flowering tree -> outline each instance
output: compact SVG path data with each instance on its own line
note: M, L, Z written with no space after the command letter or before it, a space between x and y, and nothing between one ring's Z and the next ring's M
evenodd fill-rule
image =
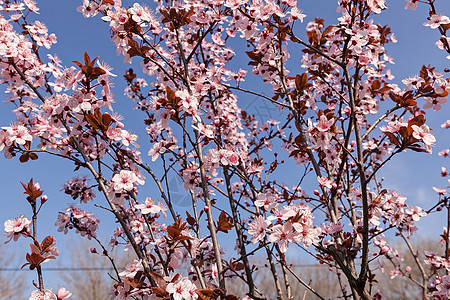
M334 25L326 26L324 20L316 19L306 25L306 40L301 39L297 26L305 16L295 1L223 0L197 1L158 1L153 8L138 3L123 7L120 0L84 0L78 11L88 18L97 17L109 24L113 42L126 63L139 61L142 75L130 68L124 76L127 83L126 94L142 112L147 136L139 138L124 124L115 108L112 86L112 68L85 52L83 61L73 61L68 68L55 56L45 54L57 40L40 21L29 21L38 8L33 0L0 1L0 76L15 107L16 122L0 131L0 148L8 159L16 157L23 163L45 154L68 160L90 176L76 176L64 185L64 192L81 203L67 208L58 215L56 223L60 232L72 230L99 243L108 258L108 250L96 236L99 219L82 208L90 201L112 214L120 225L114 232L109 247L122 244L137 255L124 271L115 270L112 299L268 299L254 281L255 267L249 258L253 255L264 255L279 299L294 299L290 286L290 280L298 281L319 299L324 298L291 268L286 252L294 252L312 256L335 273L344 298L363 299L381 298L383 293L375 288L378 258L385 256L396 266L391 276L407 276L420 287L424 298L448 299L450 289L449 240L447 230L442 235L444 254L428 252L424 262L415 255L421 278L413 277L384 238L385 231L395 231L415 251L408 239L417 229L416 222L431 212L449 208L447 188L435 188L439 195L433 205L425 210L408 203L400 191L385 189L378 175L391 158L408 150L428 156L436 139L427 124L426 111L441 109L450 90L450 81L434 66L422 66L417 75L402 80L404 87L393 82L385 45L396 40L389 27L374 23L373 16L386 10L385 0L339 0L337 10L341 15ZM33 240L26 265L37 270L38 282L30 299L66 299L72 294L62 287L56 294L43 283L41 264L58 255L52 235L40 240L37 235L36 219L47 198L33 180L23 184L32 212L31 220L23 215L5 222L7 236L15 241L22 236ZM436 45L450 56L449 38L450 18L437 14L434 0L408 0L405 8L414 10L418 4L430 6L430 14L424 25L440 32ZM279 117L261 124L239 106L238 96L244 98L248 95L257 96L279 110ZM272 94L268 96L246 85L247 71L229 69L234 56L247 60L253 74L271 88ZM173 189L169 184L170 176L179 176L190 199L190 208L179 212L174 205ZM244 281L247 288L242 295L231 294L227 288L234 280ZM294 162L296 170L288 184L279 184L277 174L291 170ZM229 45L240 39L249 49L244 53L235 52ZM225 256L223 245L235 240L234 253ZM144 194L140 188L152 181L155 187L152 194ZM448 158L448 148L438 153ZM448 119L441 127L450 128ZM441 176L449 176L444 167Z

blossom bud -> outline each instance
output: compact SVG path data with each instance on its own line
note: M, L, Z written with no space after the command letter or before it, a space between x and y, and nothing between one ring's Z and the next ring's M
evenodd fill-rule
M98 253L96 249L97 248L90 248L90 252L94 254L97 253Z
M351 147L354 147L356 145L356 141L352 140L350 143Z
M321 195L319 194L321 193L317 190L314 190L314 194L317 196Z
M34 183L33 188L36 190L40 190L40 184L38 183Z
M41 195L41 204L43 204L48 200L48 196L47 195L43 195L42 197Z
M412 268L409 266L408 265L405 269L407 273L408 271L408 273L411 272Z

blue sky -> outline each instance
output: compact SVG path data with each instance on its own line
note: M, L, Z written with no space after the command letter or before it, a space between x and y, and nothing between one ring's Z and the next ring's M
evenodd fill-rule
M124 83L121 75L131 66L122 64L123 57L117 57L114 46L109 37L109 27L97 17L93 19L85 19L75 11L82 1L64 0L43 0L38 2L41 9L39 15L33 17L42 21L49 27L49 32L57 34L58 42L49 53L58 55L66 66L71 66L73 60L82 60L83 52L87 51L91 57L97 56L115 68L114 73L119 76L115 79L116 106L125 118L124 123L136 133L140 135L140 141L146 141L143 134L142 115L132 109L133 105L123 94ZM0 159L0 187L2 191L0 216L1 224L7 219L23 214L31 216L29 207L22 193L22 188L19 181L26 182L32 177L41 184L49 199L41 214L39 224L39 235L41 239L48 234L53 234L64 251L64 245L72 239L81 238L72 232L67 238L56 232L55 222L57 213L72 203L71 199L60 191L64 182L72 178L74 166L70 163L41 155L39 160L21 165L17 159L7 160L1 154ZM390 44L388 50L396 63L390 67L396 77L395 82L402 86L401 79L417 73L423 64L436 66L440 70L450 67L450 61L445 59L446 54L433 44L439 39L439 32L421 24L426 21L427 9L425 5L420 5L416 11L403 10L404 2L400 0L387 1L388 10L375 20L383 25L388 23L398 40L398 44ZM440 176L440 166L449 166L447 161L437 156L437 152L450 146L450 134L444 134L440 126L449 116L448 102L441 111L434 113L429 111L428 116L430 127L434 128L438 139L433 155L413 153L402 154L387 165L382 174L386 177L386 187L397 189L411 201L427 209L438 198L431 187L447 184ZM335 13L336 1L326 0L305 0L297 2L307 16L304 24L296 24L296 31L303 34L305 23L316 17L324 18L328 25L334 23L338 15ZM418 224L424 224L421 234L425 235L438 236L445 223L445 215L426 218ZM260 103L247 100L240 106L262 118L262 112L269 113ZM14 114L10 112L12 108L4 103L0 112L1 126L6 126L14 120ZM112 228L116 227L111 218L102 219L100 236L107 240ZM450 15L450 1L437 0L436 4L438 12ZM18 252L25 254L28 242L23 239L16 244L10 243L9 246L20 247ZM232 63L238 68L246 64L246 55ZM258 83L257 79L246 82L249 88ZM146 153L149 146L142 145L141 152ZM291 59L301 61L292 54ZM132 1L122 1L125 5ZM88 174L82 171L79 175Z

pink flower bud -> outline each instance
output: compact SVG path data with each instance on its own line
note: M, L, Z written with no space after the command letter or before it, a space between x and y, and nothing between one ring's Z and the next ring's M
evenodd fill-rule
M41 195L41 203L43 204L48 200L48 196L47 195L43 195L42 197Z

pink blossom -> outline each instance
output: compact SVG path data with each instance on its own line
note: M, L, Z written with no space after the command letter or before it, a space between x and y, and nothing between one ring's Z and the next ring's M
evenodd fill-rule
M328 131L330 127L334 124L334 118L328 119L325 115L321 115L319 121L320 122L315 122L314 125L319 131L324 132Z
M145 204L138 204L134 206L135 208L140 209L142 214L147 214L152 213L154 214L164 211L168 209L164 207L160 204L159 205L154 203L151 199L152 198L147 197L145 201Z
M422 140L424 144L428 145L429 146L433 144L436 140L434 136L429 133L430 129L429 128L426 124L424 124L421 126L413 125L411 126L413 130L413 137L419 140Z
M443 97L432 98L430 97L425 97L424 99L426 102L423 107L425 109L433 108L434 111L437 111L441 109L441 104L443 104L447 102L447 98Z
M402 274L400 270L399 271L398 267L396 267L390 271L390 278L392 279L399 276L402 276Z
M323 176L324 177L317 177L317 179L320 185L327 188L331 189L332 187L332 185L333 181L327 177Z
M30 235L30 230L29 225L31 224L31 220L30 220L23 215L20 215L20 216L13 219L10 219L4 222L5 232L7 233L7 237L10 239L14 239L16 242L21 235L27 236Z
M441 151L437 154L440 156L446 157L450 157L450 149L445 149Z
M407 86L404 88L408 90L412 88L419 89L425 81L424 79L418 76L414 76L403 80L401 81Z
M423 211L421 207L416 206L412 206L406 209L405 210L406 214L407 214L416 222L420 220L420 217L426 216L427 214L427 213Z
M269 211L271 211L271 209L277 207L278 205L276 198L271 192L266 192L268 193L262 193L258 194L257 199L254 203L256 207L264 207L264 210Z
M128 264L127 265L125 270L119 273L119 276L123 278L123 277L130 278L134 278L134 276L138 273L136 272L143 271L144 269L142 263L140 260L134 260L134 261Z
M303 11L299 9L295 6L293 8L292 6L291 13L290 11L292 17L294 20L299 19L303 24L303 20L306 16L307 15L303 14Z
M14 125L11 127L2 127L2 129L6 130L6 132L9 136L7 145L11 145L12 143L16 143L20 145L24 145L27 141L30 142L32 141L32 136L29 131L25 126L21 125Z
M315 227L309 226L306 224L294 223L293 226L294 228L296 233L298 233L298 236L296 236L296 242L297 242L301 241L303 245L307 248L311 246L313 244L317 244L320 240L319 238L322 233L322 231L320 227Z
M417 8L417 4L418 0L406 0L408 1L405 6L405 9L409 9L410 7L413 11Z
M439 195L443 195L448 194L447 190L446 188L434 187L433 186L433 190L436 191Z
M70 297L71 297L72 293L68 291L63 287L59 289L56 295L58 300L66 299Z
M281 252L284 253L287 251L289 242L297 242L297 241L299 237L299 233L297 232L292 232L293 228L293 227L291 222L287 222L283 225L279 224L274 226L271 231L271 233L269 237L268 236L268 241L272 243L278 242L279 247Z
M95 16L99 11L99 6L97 3L89 1L90 0L83 0L83 6L79 6L77 9L78 12L82 13L84 17L88 18L89 17Z
M252 235L251 241L254 244L260 241L265 237L267 228L270 225L270 221L266 220L263 216L259 216L254 219L254 221L249 226L248 233Z
M444 275L437 280L436 289L438 291L433 292L433 296L442 296L442 298L440 297L438 298L443 299L444 299L448 297L450 294L450 275Z
M324 232L331 235L336 233L341 232L344 226L339 220L337 223L330 223L330 225L326 227L324 223L322 227L324 230Z
M127 170L121 170L119 174L115 174L112 179L111 182L112 180L113 189L117 192L127 192L133 190L135 184L139 184L143 185L145 182L137 176L135 172Z
M434 29L438 28L441 25L449 24L450 23L450 19L446 16L440 16L436 14L433 14L429 19L429 20L423 23L424 26L428 26Z
M198 294L196 293L195 292L196 288L195 284L191 282L188 278L183 278L174 283L172 282L168 284L167 283L166 291L170 294L171 294L174 300L194 300L198 298Z
M450 120L448 120L442 124L441 125L442 128L449 129L450 127Z
M31 295L29 298L29 300L58 300L56 295L50 290L46 289L42 292L40 290L36 290L32 291Z

